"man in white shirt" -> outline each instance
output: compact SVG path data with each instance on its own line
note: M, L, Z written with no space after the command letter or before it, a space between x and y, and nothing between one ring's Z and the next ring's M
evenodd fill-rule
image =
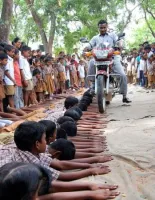
M9 45L6 45L5 48L5 50L8 56L8 62L4 69L5 73L4 71L5 77L4 75L5 89L5 93L8 99L8 102L10 107L14 107L14 100L15 88L16 84L14 76L14 71L13 58L15 50L13 46Z
M117 41L118 37L115 33L108 33L107 28L108 30L108 25L107 21L103 20L100 20L98 24L99 34L95 36L90 40L89 45L89 46L84 49L90 49L96 47L101 44L105 42L109 43L110 48L111 47L114 47ZM113 72L119 74L121 79L120 86L120 94L124 95L123 96L123 103L128 103L132 102L127 98L127 78L125 73L123 69L123 67L121 63L121 59L120 56L116 56L115 55L114 60ZM91 76L90 81L92 81L92 89L94 89L95 83L95 76L92 76L96 74L96 69L94 64L94 60L93 58L91 62L90 60L90 63L88 71L88 75L90 75Z
M79 62L78 70L78 74L80 79L80 82L82 89L85 85L85 65L83 61L81 59Z
M23 46L21 52L22 54L20 58L19 59L19 64L21 73L22 81L24 92L24 102L25 106L28 106L29 104L29 99L32 104L34 101L33 92L32 92L34 87L33 86L32 76L30 68L30 65L28 61L28 56L29 58L31 49L27 46Z

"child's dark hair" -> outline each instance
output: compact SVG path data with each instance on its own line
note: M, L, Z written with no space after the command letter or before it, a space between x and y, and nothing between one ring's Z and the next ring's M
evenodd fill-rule
M52 61L52 58L48 57L46 57L44 61L46 62L44 63L50 62L48 61Z
M19 54L19 50L17 49L15 49L15 55Z
M14 200L22 200L20 199L27 200L32 200L33 196L34 196L38 189L39 184L41 183L38 193L38 195L43 195L48 194L51 184L52 179L51 178L50 171L39 165L38 165L27 163L12 162L7 164L0 168L0 199L7 200L13 199Z
M14 140L16 145L20 150L25 151L31 151L33 147L36 143L37 141L41 142L42 137L45 132L45 128L43 124L32 121L28 122L25 122L20 124L16 129L14 135Z
M30 51L32 49L30 47L26 46L22 46L21 51L21 52Z
M63 128L62 129L60 125L57 129L57 132L56 139L58 139L62 138L67 140L67 133Z
M17 42L21 40L19 39L21 38L17 37L12 41L12 45L14 45L14 43L18 43Z
M72 118L76 121L80 120L81 117L80 116L78 112L74 110L70 109L68 110L64 113L64 116L68 116Z
M61 116L63 117L58 118L57 123L60 125L67 121L70 121L75 123L74 119L70 117L66 116Z
M6 53L0 53L0 60L8 59L8 57Z
M70 110L75 110L77 112L78 112L79 116L80 114L80 118L81 118L83 114L81 109L77 106L73 106L75 107L70 108Z
M8 50L9 52L13 50L15 48L11 45L5 45L4 49L7 54Z
M76 105L76 103L77 105L79 101L76 97L70 96L66 98L64 103L64 107L67 109L68 109Z
M79 108L83 111L87 111L87 107L88 107L84 102L80 102L78 105Z
M45 126L46 136L46 141L48 141L51 136L52 138L54 133L56 130L56 124L53 122L49 120L42 120L38 122L42 124Z
M3 52L4 52L4 47L0 46L0 51Z
M64 139L61 138L57 140L50 144L49 147L50 148L61 152L59 159L60 160L70 160L74 159L76 150L75 146L71 141Z
M60 129L64 130L66 132L67 136L69 136L73 137L77 135L77 126L74 122L68 121L64 122L64 123L60 125ZM58 132L57 133L58 135Z
M33 72L33 76L37 76L36 75L41 73L39 69L34 69Z

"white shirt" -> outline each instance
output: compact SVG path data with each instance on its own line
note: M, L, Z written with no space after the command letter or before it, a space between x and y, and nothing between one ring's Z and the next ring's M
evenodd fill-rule
M14 79L14 69L13 60L9 55L8 57L8 62L4 69L4 70L9 72L10 76ZM4 79L4 81L6 85L14 85L14 84L5 74Z
M131 62L127 62L127 71L132 71L132 69Z
M27 59L22 56L19 58L19 65L21 70L23 70L25 80L31 80L32 78L31 69L30 71L30 66Z
M145 67L145 60L140 59L142 60L140 60L139 69L140 71L144 71Z
M78 68L78 70L80 78L85 78L85 66L83 65L79 65Z
M148 58L147 61L147 65L148 71L151 67L152 69L152 65L149 60L149 59L153 54L153 52L151 51L147 54Z
M115 44L118 38L118 36L114 33L107 33L104 35L100 35L100 34L93 37L89 43L90 43L90 45L92 48L97 46L98 45L102 43L107 42L110 44L110 47L113 47Z

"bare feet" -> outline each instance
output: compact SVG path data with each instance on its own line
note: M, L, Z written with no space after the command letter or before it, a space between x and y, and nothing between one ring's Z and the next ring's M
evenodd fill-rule
M99 190L93 191L92 195L91 193L92 197L91 199L94 200L104 200L117 198L115 197L117 196L121 193L117 192L114 192L107 189L105 190Z
M95 168L91 168L92 172L91 170L92 175L96 175L107 174L112 171L107 167L97 167Z
M90 184L89 188L90 186L90 190L94 190L105 189L114 190L118 188L118 186L117 185L113 185L99 184Z

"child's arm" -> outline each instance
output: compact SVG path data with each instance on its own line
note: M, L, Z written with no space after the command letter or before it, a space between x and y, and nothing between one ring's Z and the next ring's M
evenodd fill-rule
M81 169L86 169L94 167L94 166L90 164L85 162L83 163L74 162L68 161L52 160L50 167L51 167L58 170L66 170Z
M66 192L50 194L38 197L37 200L63 200L61 199L66 200L80 200L78 199L83 200L100 200L113 199L120 194L118 193L120 192L116 192L107 190L98 190L94 191L86 191L70 192Z
M113 160L113 158L109 155L106 155L102 156L98 156L83 158L70 160L70 162L85 163L91 163L89 164L96 163L102 163L107 162Z
M97 167L95 168L91 168L79 171L74 172L70 172L64 173L65 172L60 172L58 179L58 180L65 181L70 181L79 179L93 175L107 174L108 173L112 170L109 169L104 167Z
M97 184L96 184L89 182L84 181L84 182L79 181L65 182L57 181L53 181L51 187L50 191L48 191L52 193L59 192L66 192L87 190L94 190L105 189L114 190L118 188L118 186L116 185Z

